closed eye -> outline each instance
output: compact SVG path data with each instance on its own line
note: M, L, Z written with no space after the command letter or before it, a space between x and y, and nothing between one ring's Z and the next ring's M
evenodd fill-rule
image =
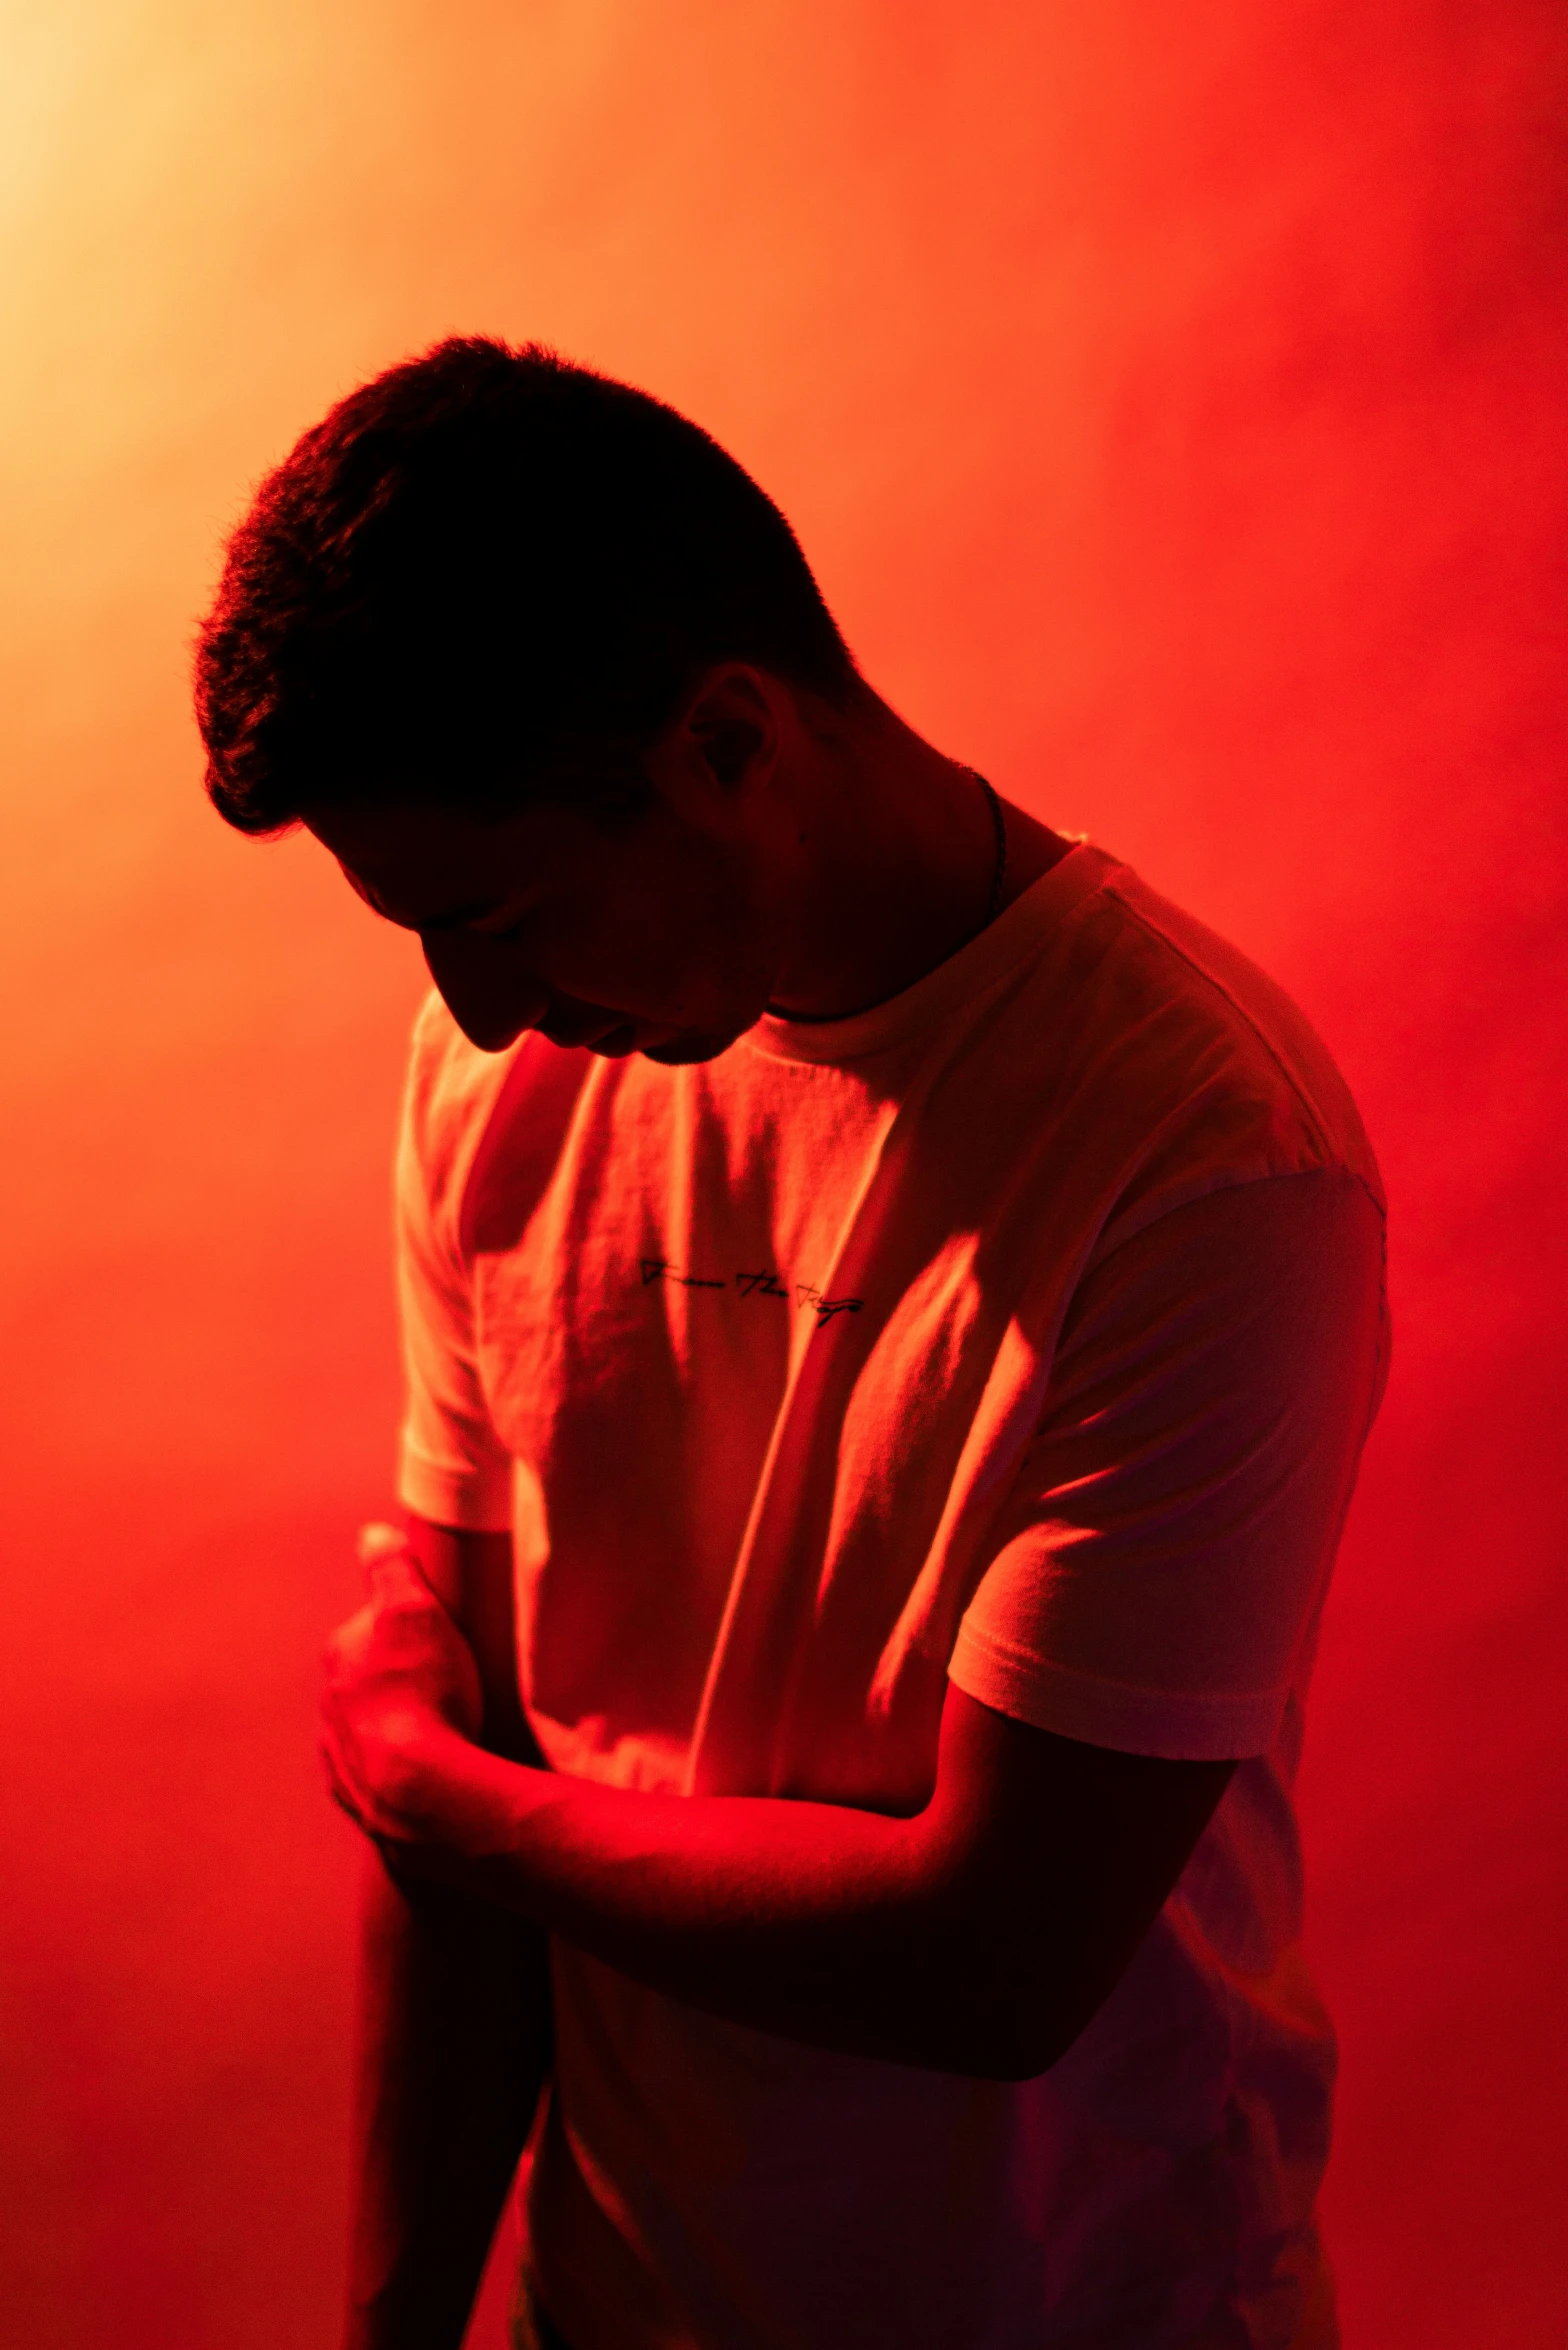
M500 927L491 928L473 924L465 925L471 935L493 942L504 942L517 940L536 921L536 914L532 909L515 917Z

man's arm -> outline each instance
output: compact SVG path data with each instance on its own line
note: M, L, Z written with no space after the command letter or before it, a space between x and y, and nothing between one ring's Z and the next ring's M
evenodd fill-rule
M454 2350L460 2344L496 2221L531 2122L549 2051L549 1993L544 1934L538 1925L475 1894L412 1874L391 1846L367 1850L364 1890L347 2350ZM536 1758L521 1711L516 1684L510 1536L440 1529L411 1516L407 1544L420 1573L462 1634L479 1669L483 1747L515 1760Z
M1026 2078L1056 2061L1115 1986L1222 1795L1233 1765L1117 1754L1031 1728L948 1689L934 1794L910 1819L804 1800L663 1797L562 1778L484 1754L419 1697L417 1590L383 1586L384 1623L401 1622L400 1636L341 1652L329 1686L326 1749L340 1796L369 1832L397 1843L410 1858L555 1930L649 1986L729 2019L826 2047L980 2076ZM446 1629L426 1612L433 1656Z

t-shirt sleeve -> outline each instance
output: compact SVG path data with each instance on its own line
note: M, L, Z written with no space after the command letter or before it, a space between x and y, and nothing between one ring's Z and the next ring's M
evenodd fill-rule
M446 1221L432 1210L411 1090L397 1156L395 1214L397 1284L407 1399L399 1446L397 1490L404 1505L434 1523L476 1531L508 1529L512 1521L513 1464L491 1421L480 1374L470 1280Z
M1360 1454L1387 1373L1382 1213L1356 1177L1332 1168L1238 1184L1169 1210L1090 1267L1074 1298L1056 1352L1044 1415L1002 1522L1001 1540L960 1626L949 1677L983 1704L1041 1728L1112 1749L1176 1758L1237 1759L1271 1747L1327 1582Z

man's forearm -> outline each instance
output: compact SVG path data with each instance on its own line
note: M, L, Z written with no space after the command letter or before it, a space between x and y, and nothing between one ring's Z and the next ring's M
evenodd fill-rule
M353 2221L345 2350L458 2350L495 2225L529 2127L549 2057L549 1996L544 1935L538 1926L466 1892L394 1874L373 1848L367 1856L364 1901Z
M1035 1933L1022 1940L1003 1929L992 1855L937 1805L908 1820L822 1803L755 1798L686 1798L636 1792L514 1767L455 1739L441 1744L425 1859L653 1987L725 2018L825 2047L972 2074L1011 2076L1051 2062L1054 2019L1081 2023L1075 1950L1063 1939L1056 1980ZM1021 2048L1015 2027L1022 2013L1033 2037ZM1027 1959L1029 1982L1021 1997L1020 1961Z
M471 1882L648 1984L734 2021L850 2051L940 2063L944 2037L965 2032L915 1878L914 1824L840 1807L759 1799L665 1797L537 1775L526 1789L519 1773L511 1786L514 1843L474 1865Z
M1233 1764L1105 1751L1011 1719L949 1685L944 1698L932 1796L914 1816L892 1817L848 1805L767 1797L682 1797L611 1787L504 1760L474 1744L453 1626L409 1567L385 1560L373 1604L335 1638L324 1701L323 1750L338 1798L366 1832L421 1868L560 1934L654 1989L738 2022L828 2048L979 2075L1017 2079L1053 2064L1118 1981L1224 1792Z

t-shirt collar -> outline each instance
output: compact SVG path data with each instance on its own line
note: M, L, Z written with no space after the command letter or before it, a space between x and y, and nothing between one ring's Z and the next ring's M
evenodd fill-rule
M755 1051L798 1062L842 1064L890 1050L931 1031L952 1011L1003 978L1029 957L1031 943L1098 887L1115 860L1083 839L969 942L899 994L874 1007L842 1019L799 1022L768 1013L739 1041Z

